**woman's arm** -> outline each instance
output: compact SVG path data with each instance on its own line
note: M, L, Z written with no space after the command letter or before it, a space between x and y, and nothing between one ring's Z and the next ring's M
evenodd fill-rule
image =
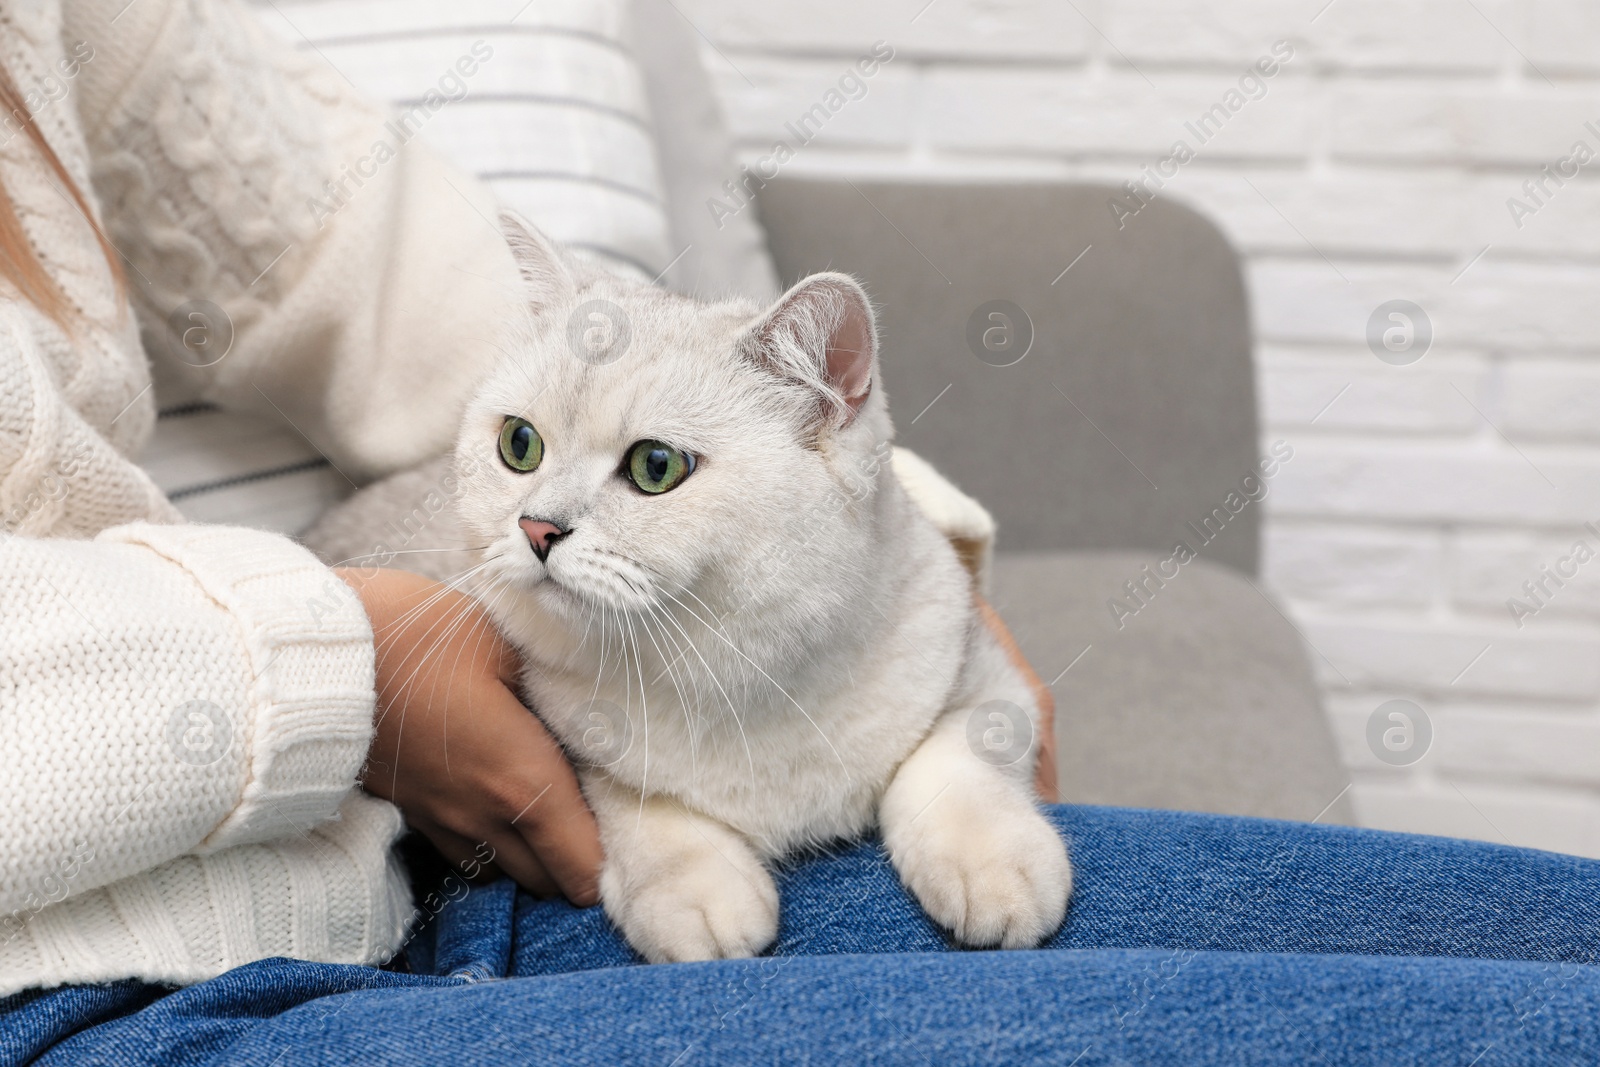
M0 828L0 914L24 911L68 856L87 857L68 884L72 896L186 854L293 836L333 816L365 757L371 732L373 666L369 626L355 597L326 587L327 573L307 552L276 536L228 528L138 524L113 528L91 541L0 536Z
M488 370L498 326L513 310L518 277L486 188L442 163L365 101L318 54L295 55L229 0L63 0L63 38L91 42L96 58L82 66L73 100L83 121L94 187L108 231L124 257L157 375L230 409L253 409L285 418L348 476L358 480L416 464L445 450L454 435L465 396ZM557 885L575 899L590 899L599 854L596 834L570 770L534 718L518 705L480 642L457 648L432 623L448 606L435 585L402 611L389 612L408 576L386 571L381 580L357 583L378 639L379 717L368 788L394 801L449 855L464 838L494 845L500 866L536 891ZM168 342L168 317L197 300L223 307L232 327L213 333L208 366L196 367ZM547 784L550 792L531 810L520 810ZM498 758L481 766L470 757L485 751ZM344 586L332 572L322 571L325 584Z
M358 604L311 555L283 538L248 530L132 523L132 518L177 519L153 485L67 402L37 345L25 314L0 306L0 914L26 909L41 880L59 875L63 854L95 857L75 870L69 886L74 894L189 852L294 835L331 816L356 777L371 729L373 668L370 629Z
M474 603L428 580L396 571L333 576L303 549L276 535L227 527L136 524L112 528L91 541L0 536L0 891L0 916L36 911L40 903L80 894L185 855L296 837L329 820L359 778L373 794L392 800L452 860L482 859L488 844L496 867L541 896L559 891L578 904L593 904L601 855L596 828L560 747L511 692L515 658Z

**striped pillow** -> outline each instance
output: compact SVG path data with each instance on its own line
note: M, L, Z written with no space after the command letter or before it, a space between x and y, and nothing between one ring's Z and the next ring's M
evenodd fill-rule
M505 204L536 223L554 239L651 280L671 265L669 226L643 77L625 42L630 40L631 9L626 0L308 0L254 0L260 19L297 48L316 51L365 94L393 105L396 125L487 182ZM165 397L155 436L140 462L188 518L298 533L351 488L315 449L288 426ZM452 100L429 115L417 108L431 92Z
M422 140L458 165L486 180L506 205L519 211L559 242L630 263L653 279L669 264L668 228L643 78L627 47L629 8L620 0L297 0L257 0L262 20L299 48L314 49L367 96L391 103L402 116L432 90L453 99L419 127Z

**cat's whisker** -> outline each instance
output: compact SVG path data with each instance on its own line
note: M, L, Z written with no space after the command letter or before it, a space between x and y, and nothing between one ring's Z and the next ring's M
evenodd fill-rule
M650 623L650 616L640 616L640 622L651 642L664 662L666 671L678 696L688 731L688 739L690 748L692 780L698 781L699 773L698 748L692 707L665 652L657 641ZM662 631L663 640L668 636L663 626ZM655 612L655 605L648 605L650 611Z
M433 554L453 552L481 552L486 551L492 546L488 545L463 545L434 548L388 550L382 553L376 553L372 555L382 555L393 556L423 554Z
M685 644L667 628L666 622L680 629L670 607L658 601L650 605L650 610L660 623L663 637L673 645L675 653L665 666L670 669L682 663L683 674L688 678L694 690L696 720L709 720L698 710L706 703L700 675L687 661L689 653Z
M585 647L594 620L595 610L593 604L588 604L586 613L584 629L576 645L581 648Z
M674 607L664 607L663 615L681 636L690 653L701 666L701 670L695 672L697 678L704 677L715 691L703 704L708 713L714 713L718 700L726 707L738 733L741 746L745 754L747 766L754 777L754 760L740 705L734 701L719 672L721 668L720 664L713 665L702 653L695 638L690 633Z
M451 637L473 614L474 609L480 602L475 593L468 593L461 604L451 609L440 619L432 621L422 637L434 639L418 659L412 670L400 685L400 693L405 693L420 672L431 660L436 649ZM429 595L424 607L412 610L402 617L402 623L436 603L447 593L441 590ZM405 631L397 624L393 630L397 635ZM381 652L384 647L381 643L378 647Z
M612 673L620 672L623 691L625 713L631 722L633 716L632 701L632 677L629 664L629 651L625 633L622 626L622 614L607 604L604 609L616 637L616 642L618 653L617 664Z
M603 591L609 600L616 601L616 589L618 585L630 592L637 603L627 605L627 610L635 610L657 600L654 587L661 584L661 576L650 567L621 553L593 546L585 546L568 557L567 566L597 582L604 583L608 588Z
M710 615L716 619L717 625L713 628L725 634L726 630L723 625L728 613L718 613L711 606L707 604L687 586L682 586L679 590L692 598Z
M676 617L671 606L664 603L658 603L652 608L652 613L663 625L663 632L672 643L676 651L672 661L673 667L682 662L684 672L691 680L694 686L697 702L703 703L705 698L701 683L703 674L709 671L702 658L701 664L705 671L697 670L688 661L690 656L696 652L681 623Z
M628 624L630 642L634 648L635 664L641 691L641 720L643 724L643 764L639 789L640 793L640 803L636 832L642 829L642 824L645 798L648 794L649 748L649 733L648 706L642 667L642 661L631 616L623 616Z
M433 642L419 659L411 674L400 684L402 693L408 688L417 670L427 663L439 639L433 636L439 630L460 619L466 618L470 612L470 608L465 605L450 609L448 614L431 622L421 636L425 639L432 638ZM376 648L381 657L389 648L405 632L397 627L392 636L377 643Z
M338 568L350 565L358 561L377 559L381 557L386 559L402 555L446 553L447 552L479 552L487 550L488 545L476 546L464 546L420 549L389 549L360 554L326 564L331 568Z
M603 607L591 604L588 613L589 622L585 628L585 638L589 634L590 626L599 615L600 621L599 631L600 645L594 685L589 699L592 705L598 698L605 670L609 641L609 633ZM612 729L625 730L626 724L614 724Z
M719 631L708 626L710 632L724 642L738 655L747 662L770 683L805 717L832 752L842 768L848 773L848 766L828 736L799 702L756 662L747 655L734 643ZM676 602L697 619L698 615L680 600L663 590L663 593Z
M472 617L475 606L489 613L500 606L501 600L511 591L503 585L491 587L489 599L485 599L482 588L471 594L469 601L431 626L424 636L437 630L441 631L429 647L419 658L417 665L401 684L399 692L403 694L409 690L423 666L435 656L437 650L451 639ZM442 672L445 685L449 686L453 680L462 657L470 653L475 658L483 642L492 639L489 627L480 627L469 648L464 645L457 649L456 660L448 671ZM440 680L440 673L433 673L428 699L431 704ZM448 742L447 728L444 755L447 774L449 769Z
M610 613L615 630L619 654L617 669L620 673L623 689L628 711L632 713L632 672L629 645L626 638L623 615L617 608L608 606L608 613Z
M607 656L609 650L610 634L606 610L603 606L591 605L591 615L598 614L600 622L599 630L600 636L600 648L595 683L590 700L597 699L604 674Z
M663 651L661 667L651 679L651 684L655 685L668 675L672 667L685 658L686 654L681 646L674 642L675 654L668 658ZM658 604L647 605L647 610L654 616L661 610Z
M435 656L437 650L447 642L472 616L471 605L464 605L429 627L424 636L434 638L428 647L421 653L411 671L400 684L398 693L402 695L410 691L419 674ZM438 674L431 671L427 674L430 682L429 702L439 682Z
M421 603L407 610L396 622L396 631L428 611L436 603L451 592L463 592L463 585L489 566L492 560L486 560L450 579L440 583L440 587L431 592Z
M480 573L493 562L487 560L440 584L438 588L432 591L418 603L412 606L396 620L396 629L406 626L431 611L439 601L453 594L460 594L468 600L475 599L476 595L492 582L492 577Z
M487 612L492 612L499 604L506 591L504 586L492 589L492 600L486 603L480 601ZM491 639L488 628L481 628L474 638L471 650L474 660L484 641ZM447 721L444 726L442 747L446 774L450 771L448 747L449 730ZM453 677L465 649L458 649L456 664L452 664L449 679ZM446 714L449 706L447 701Z
M395 623L391 624L393 632L397 637L405 632L405 628L415 619L421 618L449 593L441 589L428 596L423 604L407 611ZM443 622L456 616L465 617L469 614L475 598L473 593L468 593L464 601L442 620L434 620L424 632L424 637L432 634ZM383 651L394 638L390 638L378 643L379 652Z
M438 647L437 641L419 659L412 671L400 685L398 695L403 697L412 686L416 678L417 673L433 654L433 649ZM447 618L452 629L462 624L471 614L471 603L465 603L454 614L454 619ZM397 732L396 746L398 751L404 750L401 742L405 725L405 708L410 705L410 700L400 700L401 710L400 728ZM398 762L393 769L393 779L397 780L400 773Z
M696 614L685 604L678 602L686 611L690 611L703 627L722 638L727 643L731 643L732 639L726 625L727 620L738 613L742 608L729 612L719 613L690 588L686 586L679 586L679 592L694 600L714 622L710 622ZM746 674L741 674L741 684L746 683L750 676ZM754 666L753 660L749 665Z
M704 658L690 634L670 611L664 611L665 617L676 626L711 680L723 697L736 724L747 756L752 782L755 782L756 773L754 765L753 756L739 711L724 687L716 672Z

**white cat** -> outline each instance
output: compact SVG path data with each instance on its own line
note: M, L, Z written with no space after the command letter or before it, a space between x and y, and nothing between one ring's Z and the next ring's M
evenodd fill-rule
M1032 800L1034 696L975 612L970 581L951 547L908 497L888 463L893 428L878 377L874 314L860 285L842 273L804 279L764 312L743 303L704 304L590 269L561 254L530 227L509 216L503 221L527 287L529 313L507 345L507 358L472 400L454 451L454 504L407 546L487 546L472 554L413 554L401 565L461 581L526 657L524 697L573 755L605 845L600 894L608 914L639 953L656 962L751 956L771 945L778 929L778 899L767 861L879 827L897 872L931 917L967 946L1035 946L1062 923L1072 878L1065 847ZM329 562L371 553L375 531L411 513L416 498L449 472L436 465L371 487L324 520L306 539ZM996 761L975 739L997 728L992 709L1019 708L1022 749Z

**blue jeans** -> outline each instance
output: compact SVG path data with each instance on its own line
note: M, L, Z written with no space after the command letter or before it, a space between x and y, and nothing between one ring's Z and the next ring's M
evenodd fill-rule
M510 1064L869 1063L1120 1064L1594 1064L1600 1046L1600 862L1470 842L1271 821L1120 809L1056 807L1049 816L1070 842L1078 883L1065 927L1038 952L957 952L906 895L874 842L807 859L782 872L780 944L764 959L675 966L641 966L598 911L518 895L508 882L454 892L408 947L402 970L264 960L180 991L133 981L21 994L0 1001L0 1063L79 1064Z

